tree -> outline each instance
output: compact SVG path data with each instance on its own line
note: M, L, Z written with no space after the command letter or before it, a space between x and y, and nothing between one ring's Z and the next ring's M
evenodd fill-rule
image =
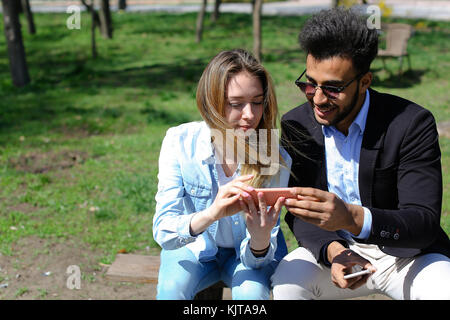
M211 21L214 22L216 22L219 17L220 13L220 7L222 0L215 0L213 13L212 13L211 17Z
M86 7L87 11L91 13L91 53L93 58L97 57L96 43L95 30L97 25L100 25L100 20L98 15L95 9L94 2L94 0L91 0L91 2L89 5L85 0L81 0L82 4Z
M95 9L95 0L91 0L89 3L84 0L80 0L81 2L91 14L92 18L92 22L95 26L100 28L101 35L105 38L112 39L112 22L110 8L109 4L109 0L100 0L100 9L99 14ZM95 28L91 28L91 30L95 30Z
M8 51L12 81L15 86L20 87L27 85L30 81L26 60L25 49L23 43L18 11L18 2L15 0L2 0L4 24L4 27Z
M125 10L127 6L126 0L119 0L118 3L118 9L121 10Z
M100 9L99 13L100 23L100 29L102 36L108 39L111 39L112 37L113 30L112 25L111 13L110 9L109 0L100 0Z
M208 0L203 0L199 11L198 13L196 25L196 41L197 43L201 42L203 33L204 18L206 9L207 1Z
M21 6L27 20L28 26L28 32L31 34L35 34L36 32L33 16L30 5L29 0L21 0Z
M253 0L253 53L256 59L257 58L260 62L262 57L261 54L262 46L261 25L262 1L262 0Z

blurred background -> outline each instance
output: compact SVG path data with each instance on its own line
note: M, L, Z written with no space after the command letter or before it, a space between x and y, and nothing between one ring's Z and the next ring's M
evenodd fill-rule
M117 299L154 298L154 292L142 285L113 284L104 279L104 268L112 263L119 252L158 256L160 248L153 240L152 231L160 145L167 129L184 122L201 119L195 104L196 85L206 64L219 51L238 47L248 49L259 57L274 79L281 115L306 100L293 82L305 68L305 56L299 47L297 38L302 26L312 13L337 5L352 7L368 15L379 13L379 28L384 55L378 56L372 65L374 89L404 97L426 107L434 114L439 128L444 180L444 195L441 225L450 234L450 1L376 0L217 1L213 0L98 0L71 1L51 0L2 0L0 32L0 299ZM80 265L82 272L82 290L67 290L65 270L71 264ZM297 244L283 220L282 225L290 250L296 249ZM392 23L406 25L408 32L392 33Z

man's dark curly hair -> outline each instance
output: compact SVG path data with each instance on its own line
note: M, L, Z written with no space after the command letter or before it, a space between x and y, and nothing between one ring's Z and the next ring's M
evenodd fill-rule
M371 63L377 55L378 47L378 34L376 29L368 29L365 17L351 10L338 7L330 10L322 10L307 21L299 36L300 45L307 54L311 54L315 59L322 60L338 56L339 57L352 59L353 65L359 73L368 72L370 68Z

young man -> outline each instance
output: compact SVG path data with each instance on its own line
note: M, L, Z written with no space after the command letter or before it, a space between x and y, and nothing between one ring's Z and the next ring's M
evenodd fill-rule
M378 46L377 30L368 29L365 19L352 11L341 9L333 9L321 12L309 20L300 34L300 44L307 54L306 69L295 83L305 94L308 102L288 112L282 119L282 141L293 159L292 173L289 185L296 187L297 199L286 199L287 214L286 219L300 246L282 260L272 278L274 299L333 299L357 297L375 293L382 293L394 299L450 299L450 240L440 226L442 191L441 157L435 121L431 113L413 102L391 95L379 93L369 88L372 80L370 65L377 54ZM344 279L345 275L356 271L356 267L368 270L370 274Z

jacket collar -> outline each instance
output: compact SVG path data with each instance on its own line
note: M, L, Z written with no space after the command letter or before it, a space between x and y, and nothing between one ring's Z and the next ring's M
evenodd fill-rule
M204 164L210 165L212 164L216 164L216 160L214 146L211 140L211 130L206 123L202 120L201 125L199 132L199 145L200 147L197 156L200 161ZM241 164L238 164L236 173L239 175L241 170ZM214 174L217 175L216 171Z
M200 126L199 135L199 146L197 154L198 159L203 163L207 164L211 164L215 162L214 157L214 153L213 146L211 142L211 131L205 121L202 121Z

